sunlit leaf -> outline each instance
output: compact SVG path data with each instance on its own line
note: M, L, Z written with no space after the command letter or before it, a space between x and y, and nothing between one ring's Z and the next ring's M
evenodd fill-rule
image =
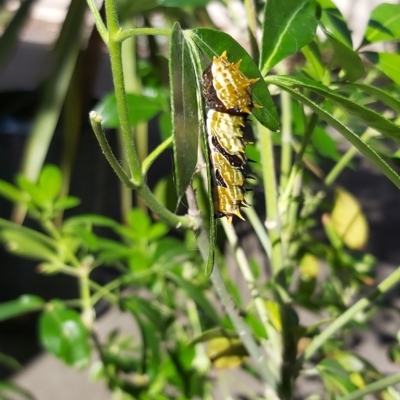
M224 369L233 368L241 365L248 354L240 339L229 338L225 338L221 337L210 340L207 347L207 355L215 368L220 369Z
M393 53L372 53L372 58L370 53L364 53L369 55L369 59L373 61L375 58L375 63L376 67L394 82L400 86L400 55Z
M190 345L194 345L198 343L207 342L217 338L227 338L229 339L238 338L238 336L236 332L228 330L221 328L215 328L203 332L198 336L193 339L190 343Z
M290 55L295 53L310 42L314 37L317 25L316 10L316 4L314 0L269 0L265 3L260 62L260 68L262 75L266 75L277 63Z
M49 200L54 200L58 195L60 191L62 178L60 169L57 166L48 164L44 166L40 174L39 179L39 185L41 189Z
M268 80L275 82L278 84L280 83L295 89L301 87L312 91L319 94L324 97L328 98L336 103L341 107L351 114L357 117L367 125L375 129L383 135L395 139L400 140L400 126L387 119L381 114L373 110L363 106L357 103L321 84L312 80L306 78L290 76L280 76L278 77L269 77Z
M398 39L400 39L400 4L394 4L384 3L377 6L372 12L364 36L363 45L376 42Z
M229 35L223 32L218 31L206 28L197 28L186 32L207 56L211 61L214 56L219 56L225 51L227 51L228 59L232 62L242 61L239 69L249 78L261 78L252 87L252 96L254 103L264 106L262 108L256 108L252 110L252 115L263 125L273 131L279 130L279 119L277 111L272 99L269 93L268 88L264 81L256 64L245 50Z
M10 201L18 203L19 202L23 203L27 203L28 202L30 197L25 193L13 185L5 181L1 180L0 181L0 195L4 197Z
M329 31L333 33L337 38L350 47L352 47L352 41L351 34L344 18L340 11L336 6L331 0L318 0L318 3L321 5L322 9L321 21L325 27L327 27Z
M181 8L186 7L203 7L208 4L210 0L157 0L157 2L160 6L171 7L177 7Z
M368 223L359 203L354 196L344 189L342 188L337 188L335 192L335 198L331 218L334 229L346 245L348 247L352 249L359 250L365 247L369 233Z
M306 253L302 258L299 265L299 269L302 279L307 280L314 279L318 276L319 270L319 262L317 257L310 253Z
M363 154L385 175L400 189L400 177L393 168L389 166L385 160L361 139L353 132L332 115L307 97L303 95L297 90L279 82L279 78L276 79L268 76L268 80L272 83L274 83L291 94L291 96L310 108L321 118L333 127L351 143Z

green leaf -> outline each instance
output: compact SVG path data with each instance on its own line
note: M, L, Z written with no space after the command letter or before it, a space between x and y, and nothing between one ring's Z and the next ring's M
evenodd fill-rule
M24 191L29 194L32 202L37 206L41 208L48 208L51 204L48 198L42 188L37 185L29 180L25 175L18 175L17 180L18 186Z
M162 110L162 103L159 97L152 97L140 94L131 93L127 93L128 115L131 126L135 126L142 122L147 122ZM114 92L104 97L100 103L96 105L95 110L104 118L102 123L105 128L120 128L119 116Z
M151 225L151 221L149 216L140 209L132 209L129 213L128 217L129 221L130 229L134 235L133 236L138 239L146 238Z
M147 234L147 238L149 241L156 240L160 239L168 233L169 229L169 228L165 223L161 222L157 222L153 224L152 225Z
M317 369L319 370L320 374L328 393L344 394L349 393L357 389L357 387L350 381L350 377L346 370L342 367L340 363L335 360L329 359L324 359L318 364Z
M375 99L380 101L398 113L400 113L400 100L396 98L383 89L373 86L367 84L359 83L349 83L348 86L356 88L370 95ZM343 86L346 87L346 85Z
M364 53L370 60L375 63L377 68L397 84L400 85L400 55L392 53Z
M348 28L345 20L340 12L334 3L330 0L318 0L318 1L322 8L322 12L320 20L325 27L327 27L330 32L342 42L346 44L350 47L352 47L352 42L351 33Z
M273 79L269 76L270 83L274 80L276 85L287 91L295 98L312 109L313 111L345 137L353 145L390 180L400 189L400 176L369 146L363 141L356 134L350 130L338 120L325 110L302 94L297 90L285 85L283 82L279 82L279 79Z
M11 21L3 32L0 38L0 69L2 69L5 62L7 61L11 51L15 49L15 45L17 44L19 35L22 28L29 14L30 9L35 0L26 0L20 4L13 17ZM1 4L2 8L5 5Z
M208 57L211 61L214 56L220 56L226 49L230 62L235 62L242 60L240 70L249 78L260 78L252 87L252 96L254 103L261 105L263 108L252 109L252 115L263 125L273 131L279 130L279 117L276 108L270 95L266 84L256 64L245 50L229 35L223 32L218 31L206 28L198 28L185 32Z
M332 137L328 134L326 132L322 127L317 126L314 130L311 138L312 142L319 152L322 155L335 161L339 160L341 156L337 149L337 144Z
M279 62L290 55L294 54L311 41L315 34L317 25L316 10L316 4L314 0L268 0L265 5L260 62L260 69L263 77Z
M51 353L69 365L80 368L86 367L90 360L90 355L91 349L89 342L88 332L81 320L80 316L76 311L68 309L61 309L57 306L41 314L39 322L39 330L40 340L43 346Z
M278 77L271 77L270 81L279 82L287 87L295 89L300 87L314 92L337 103L341 107L351 114L357 117L367 125L381 133L383 135L393 139L400 140L400 127L384 117L379 113L352 101L323 85L317 82L305 78L290 76L280 76Z
M204 292L200 287L182 278L173 272L169 272L168 277L179 287L186 292L187 296L193 300L204 312L207 317L211 318L216 325L220 324L219 318L214 308L206 297L205 298Z
M302 48L302 52L307 60L307 62L303 69L304 72L314 79L320 82L323 82L326 73L326 69L321 61L321 55L319 51L318 47L315 42L311 42L310 44Z
M346 44L339 40L324 28L322 28L329 42L333 49L334 54L333 59L337 65L339 65L344 72L343 80L354 81L362 77L364 73L364 67L360 57L357 52L356 52Z
M59 194L61 189L62 179L61 171L57 166L53 165L45 165L42 170L39 177L39 186L43 192L49 200L54 200Z
M363 45L376 42L398 39L400 39L400 4L393 4L385 3L379 5L372 11L365 34L364 35Z
M43 299L37 296L31 295L24 295L15 300L3 303L0 303L0 322L20 315L39 310L43 307L44 303Z
M0 240L5 244L8 251L19 256L42 261L47 260L45 261L57 262L59 258L57 251L57 245L54 240L40 233L25 227L0 219Z
M173 116L174 152L176 186L178 197L181 197L191 181L197 162L198 140L199 132L201 125L199 117L198 104L202 104L199 95L200 89L198 86L198 80L189 45L183 34L179 23L175 23L172 30L171 37L169 71L170 75L171 107Z
M26 204L29 200L29 196L28 196L16 187L13 185L5 181L1 180L0 181L0 195L13 202L18 203L24 203Z
M233 338L238 338L238 334L234 331L227 330L223 328L218 327L203 332L199 335L191 340L189 344L190 345L192 346L196 344L206 342L216 338L222 338L220 337L232 339Z
M73 208L79 205L80 205L81 202L79 198L72 196L67 196L69 197L62 198L55 201L54 205L54 209L57 210L63 210Z

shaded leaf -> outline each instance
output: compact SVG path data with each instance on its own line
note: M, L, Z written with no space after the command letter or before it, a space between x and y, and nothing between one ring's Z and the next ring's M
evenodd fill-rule
M127 100L129 121L132 127L142 122L147 122L162 110L162 103L159 97L152 97L140 94L128 93L126 95ZM103 118L102 123L105 128L120 128L120 123L115 94L114 92L105 96L100 103L96 105L95 109Z
M9 399L13 399L16 397L12 394L16 394L23 397L18 397L18 399L35 400L35 399L29 392L15 384L11 382L4 381L0 381L0 398L4 399L5 400ZM12 397L9 396L12 395Z
M262 75L266 75L277 63L290 55L295 53L312 40L315 34L317 25L316 10L316 4L314 0L268 0L265 5L260 61L260 68Z
M214 308L206 297L204 291L198 286L182 278L175 273L169 272L168 276L176 285L186 292L187 296L193 300L204 312L215 324L219 324L219 318Z
M42 344L47 350L67 364L80 368L86 367L89 364L91 348L88 339L88 331L82 322L79 314L73 310L55 307L43 313L40 318L39 323L39 328L40 340Z
M253 109L251 114L263 125L273 131L279 130L279 117L275 106L269 93L268 88L264 81L256 64L245 50L229 35L223 32L218 31L206 28L198 28L184 32L189 35L200 49L205 53L210 60L215 56L220 56L226 49L229 61L234 62L241 60L240 70L249 78L260 78L252 87L252 96L254 103L264 106L263 108Z
M160 6L171 7L177 7L181 8L188 7L203 7L207 5L210 1L211 0L157 0L157 2Z
M321 61L321 55L319 51L318 47L315 42L311 42L310 44L302 48L302 52L307 60L307 62L303 69L305 73L317 81L322 82L326 73L326 69Z
M366 218L357 199L349 192L342 188L337 188L335 191L335 198L331 218L332 224L335 230L347 247L354 250L361 250L366 244L369 232L368 225Z
M326 36L329 42L333 49L334 54L333 58L335 62L344 72L343 80L354 81L362 77L364 73L364 67L360 57L354 50L344 43L338 39L325 29L323 29Z
M171 36L169 69L170 75L171 105L173 120L175 175L176 177L176 186L178 197L181 197L190 183L197 163L198 137L201 124L199 118L198 104L202 104L199 95L198 80L191 54L191 50L180 27L179 23L175 23L172 30Z
M15 300L3 303L0 303L0 322L20 315L39 310L43 307L44 303L43 299L37 296L31 295L24 295Z

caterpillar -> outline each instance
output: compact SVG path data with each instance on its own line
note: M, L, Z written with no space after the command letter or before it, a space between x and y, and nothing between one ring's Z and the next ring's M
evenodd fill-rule
M248 161L245 154L246 143L243 138L244 129L247 118L253 108L261 108L261 106L253 103L252 98L251 86L260 79L248 79L239 69L241 60L235 63L228 62L226 50L220 57L213 57L212 63L204 70L202 78L203 94L206 105L206 122L207 140L213 186L213 197L214 209L216 218L226 217L230 225L234 215L244 220L240 211L241 207L248 206L244 198L245 189L243 184L248 176L245 170Z

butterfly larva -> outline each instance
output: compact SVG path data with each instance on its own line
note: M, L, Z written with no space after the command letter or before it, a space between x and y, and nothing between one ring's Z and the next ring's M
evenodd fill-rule
M213 182L213 200L216 217L227 217L230 224L234 215L244 219L240 212L240 207L246 206L244 195L245 191L244 182L247 175L245 171L247 160L245 153L245 143L243 139L243 133L246 121L253 107L261 107L253 103L252 98L251 87L258 79L248 79L239 69L241 61L232 64L228 61L226 51L219 57L214 57L212 62L203 73L203 93L206 103L206 113L208 146Z

